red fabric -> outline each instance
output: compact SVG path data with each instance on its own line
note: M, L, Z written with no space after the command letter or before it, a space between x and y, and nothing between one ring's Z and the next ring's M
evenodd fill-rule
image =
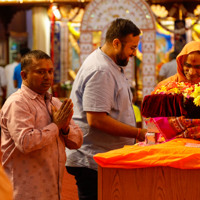
M186 116L187 114L183 104L183 95L179 95L177 94L173 95L167 94L155 94L151 95L148 95L144 97L141 108L141 112L142 116L147 118L150 117L159 117L182 116Z
M127 169L140 168L153 167L162 166L166 166L183 169L200 169L200 147L200 141L195 141L197 140L178 138L180 139L175 139L165 143L148 146L139 146L135 145L131 146L125 146L120 149L109 151L110 152L96 154L94 157L95 161L102 167L113 168L123 168Z

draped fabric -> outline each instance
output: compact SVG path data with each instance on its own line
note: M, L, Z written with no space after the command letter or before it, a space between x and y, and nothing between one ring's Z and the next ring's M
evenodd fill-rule
M49 55L50 55L50 23L47 12L47 8L41 7L34 7L32 10L33 29L33 49L39 49L45 52Z
M95 154L94 159L101 167L112 168L120 168L129 169L140 168L151 167L166 166L183 169L200 169L200 141L194 140L192 139L178 138L164 143L147 146L131 145L133 146L124 146L123 148L114 150L104 153Z
M148 95L144 97L141 108L141 113L143 117L163 117L187 115L187 112L184 107L183 102L183 95L173 94L175 95L167 94L154 94L152 95Z
M196 106L193 102L194 98L190 97L191 98L186 98L181 94L173 94L175 95L169 94L151 94L153 95L148 95L144 97L141 108L141 112L142 116L146 118L151 117L170 117L174 116L177 117L184 116L187 118L196 119L200 118L200 106Z

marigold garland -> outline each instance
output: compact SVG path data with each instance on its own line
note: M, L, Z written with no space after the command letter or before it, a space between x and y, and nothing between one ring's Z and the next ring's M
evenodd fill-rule
M200 83L192 85L191 83L183 82L169 82L165 85L162 85L161 87L156 90L154 94L183 94L184 97L187 98L193 97L194 98L193 102L196 106L200 106Z

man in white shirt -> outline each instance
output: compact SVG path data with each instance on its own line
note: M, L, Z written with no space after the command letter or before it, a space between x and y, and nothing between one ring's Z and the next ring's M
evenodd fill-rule
M123 71L123 68L129 63L129 58L135 56L140 37L140 29L131 21L126 19L118 18L113 21L107 31L105 43L100 47L91 53L85 60L77 74L73 85L70 97L72 99L74 106L73 120L77 123L84 133L84 140L83 144L79 150L66 150L68 160L66 164L68 173L74 175L78 189L79 200L97 200L98 193L97 188L97 170L98 166L92 157L96 154L123 147L125 145L131 145L135 144L135 139L142 141L145 139L146 129L137 128L136 124L134 111L132 107L132 95L130 89L130 84Z

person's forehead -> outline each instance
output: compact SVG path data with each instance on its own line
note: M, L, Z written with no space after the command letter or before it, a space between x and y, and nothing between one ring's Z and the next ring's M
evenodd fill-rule
M34 59L32 63L32 67L37 68L53 68L53 64L51 60L49 59L40 59L38 60Z
M191 53L187 56L186 61L187 62L198 64L200 64L200 54L198 52L194 52L192 53Z

